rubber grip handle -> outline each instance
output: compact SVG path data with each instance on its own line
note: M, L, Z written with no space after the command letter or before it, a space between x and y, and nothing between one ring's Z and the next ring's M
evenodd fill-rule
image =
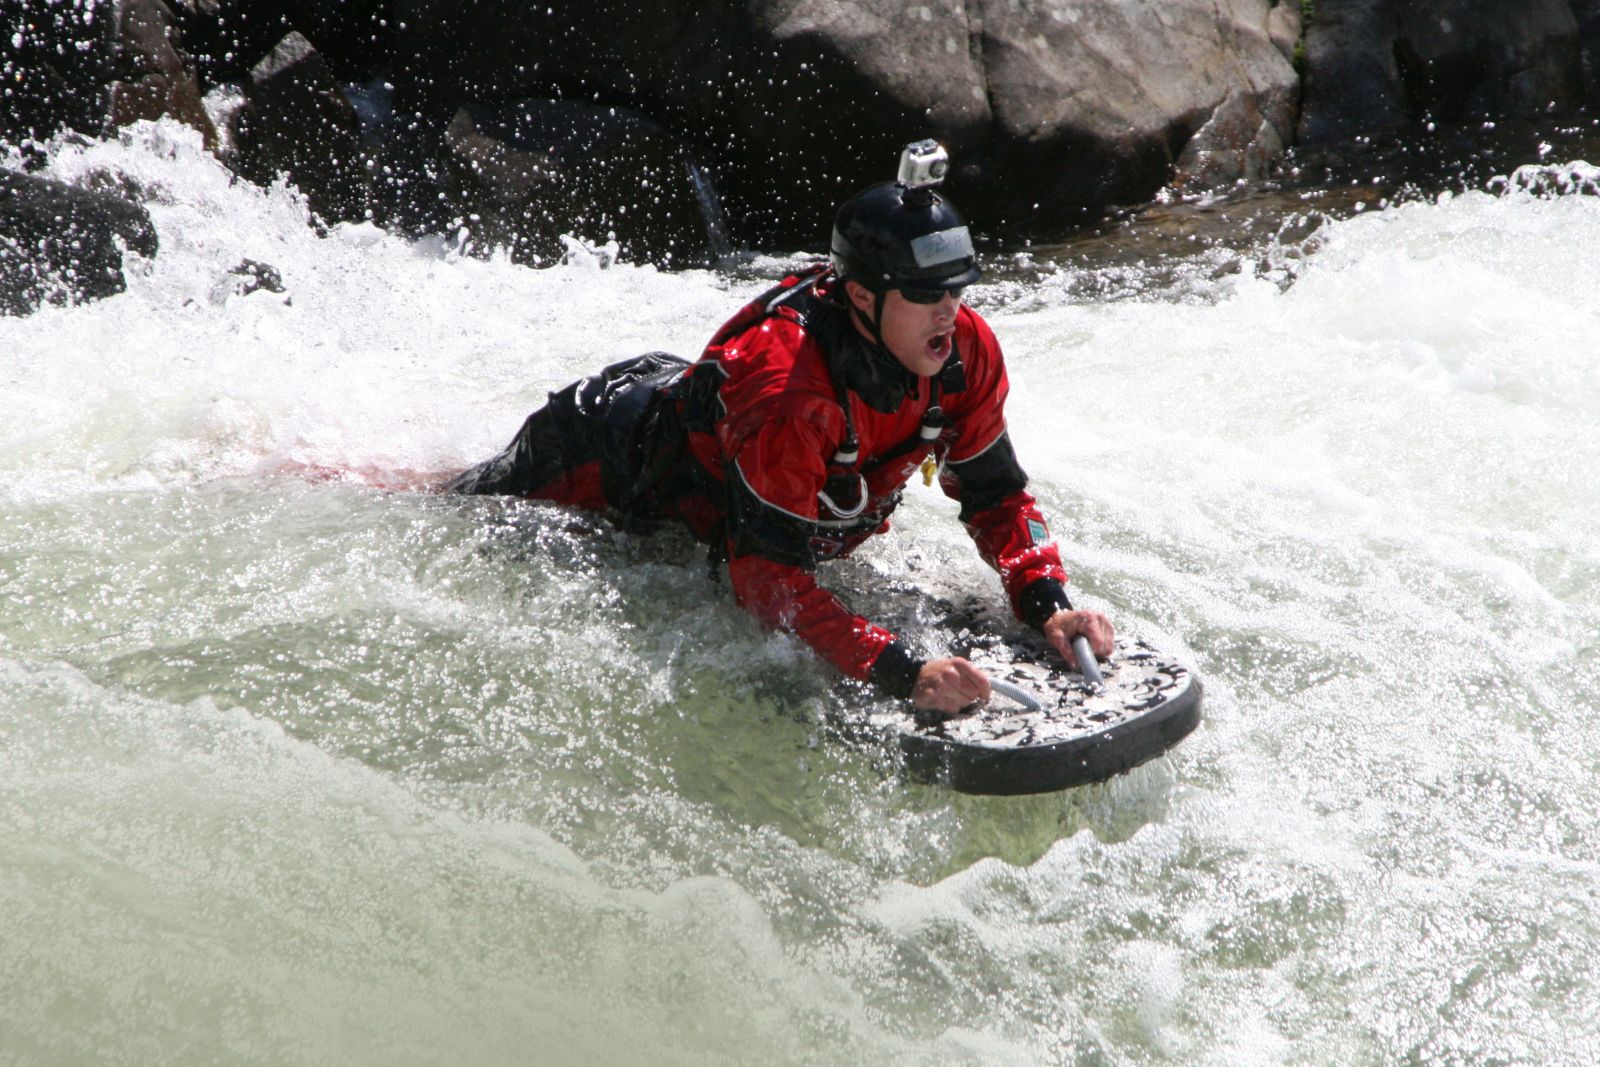
M1072 647L1081 675L1092 685L1099 685L1103 682L1103 678L1094 655L1086 638L1082 634L1073 638Z
M1043 707L1042 701L1036 696L1027 690L1008 682L991 677L990 684L993 691L1021 705L1030 712L1042 711Z

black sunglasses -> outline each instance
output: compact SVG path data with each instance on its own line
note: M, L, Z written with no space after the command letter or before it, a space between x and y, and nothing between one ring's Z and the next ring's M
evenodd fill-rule
M923 305L931 305L939 303L947 294L953 296L959 303L965 286L941 289L933 289L901 287L899 291L906 300L912 303Z

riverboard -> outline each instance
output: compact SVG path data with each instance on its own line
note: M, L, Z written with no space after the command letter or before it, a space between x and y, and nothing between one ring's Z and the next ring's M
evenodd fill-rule
M1100 664L1103 682L1095 687L1049 647L1043 638L975 602L951 607L940 627L953 635L951 651L966 657L991 676L1033 693L1043 706L1032 711L997 693L987 704L952 718L912 710L908 702L885 723L897 736L912 775L970 793L1004 795L1051 792L1112 777L1164 753L1193 731L1200 721L1201 680L1184 665L1140 639L1118 638L1112 658Z

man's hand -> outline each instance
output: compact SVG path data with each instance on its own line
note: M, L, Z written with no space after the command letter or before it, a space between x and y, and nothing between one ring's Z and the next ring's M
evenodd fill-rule
M911 699L915 707L954 715L973 703L987 699L991 695L988 677L964 658L952 657L928 661L921 669L914 686Z
M1078 664L1071 647L1073 638L1080 635L1085 637L1097 659L1108 659L1113 652L1115 635L1113 626L1107 617L1097 612L1078 610L1056 612L1046 622L1042 631L1050 643L1068 663Z

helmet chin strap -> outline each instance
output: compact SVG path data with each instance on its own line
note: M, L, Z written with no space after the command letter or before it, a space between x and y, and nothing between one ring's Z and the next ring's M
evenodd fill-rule
M886 352L888 351L881 332L881 324L887 297L887 290L874 292L875 297L873 316L869 319L853 300L849 301L852 313L865 328L877 347Z

